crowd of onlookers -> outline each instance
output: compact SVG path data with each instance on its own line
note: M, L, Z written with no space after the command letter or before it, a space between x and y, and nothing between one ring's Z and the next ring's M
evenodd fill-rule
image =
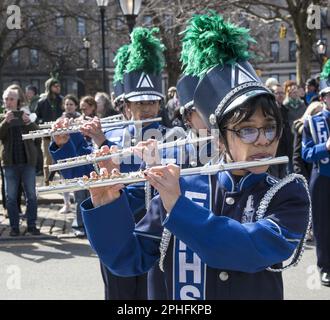
M130 116L124 108L124 104L116 105L113 98L106 93L100 91L94 96L85 96L79 100L74 94L69 94L63 97L59 80L50 77L45 84L45 92L39 95L36 87L30 85L25 88L25 92L17 85L10 85L3 93L3 105L1 106L0 135L2 195L4 209L9 215L11 227L11 236L19 235L19 218L26 218L28 227L27 231L34 235L40 233L36 226L37 210L37 201L35 191L36 175L43 176L44 184L48 185L56 173L50 173L48 167L53 162L48 149L52 138L25 140L20 139L22 134L38 128L38 124L55 121L61 117L73 119L91 119L95 116L102 118L121 113L129 120ZM310 175L311 165L303 161L301 154L302 131L304 122L308 115L312 115L321 110L322 105L318 98L318 79L308 79L304 88L298 86L295 81L288 80L281 84L275 78L270 78L264 83L274 94L283 118L283 132L277 152L277 156L288 155L290 160L289 165L279 165L270 168L272 174L280 178L291 172L300 173L308 179ZM160 112L164 123L166 127L180 126L185 127L182 117L175 87L169 87L167 100ZM60 212L64 214L71 211L70 193L64 193L63 198L64 204ZM79 219L72 224L76 229L76 236L83 235L82 224ZM21 213L21 200L23 193L26 201L26 214ZM24 111L22 118L16 119L17 111ZM20 125L22 120L25 126Z
M16 236L20 234L19 225L20 219L27 219L27 234L40 235L40 230L36 227L37 211L37 199L35 190L36 184L36 175L43 176L44 184L48 185L56 173L50 173L48 167L53 162L48 149L51 141L50 137L39 139L22 140L22 134L38 129L38 124L49 122L54 122L61 117L79 120L86 119L91 119L95 116L102 118L114 115L121 111L114 109L111 99L107 93L99 92L94 96L85 96L79 100L74 94L68 94L64 98L61 94L61 88L59 80L50 77L45 84L45 92L39 96L36 87L30 85L26 87L24 92L22 88L15 84L5 89L2 96L0 127L0 144L2 195L2 201L5 214L9 216L11 229L10 236ZM63 196L64 205L60 212L64 214L71 211L70 195L66 192ZM82 222L74 221L72 226L76 228L76 236L83 235ZM26 213L22 214L21 201L23 194L26 202Z

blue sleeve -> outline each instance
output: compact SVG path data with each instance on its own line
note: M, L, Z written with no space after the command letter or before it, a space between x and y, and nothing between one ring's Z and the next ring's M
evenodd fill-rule
M52 141L49 147L49 151L55 163L59 160L75 157L92 153L92 148L88 145L83 136L79 133L75 133L70 135L69 141L60 148L56 145L54 141ZM84 175L89 175L90 172L94 170L93 165L84 165L86 166L81 166L68 169L62 170L61 171L62 176L66 179L70 179L78 177L82 177Z
M164 226L179 238L189 247L207 264L211 267L252 273L264 270L268 267L286 260L291 256L307 226L309 203L305 188L301 184L291 183L279 191L272 200L272 206L268 208L267 217L256 222L243 224L226 216L217 216L207 209L200 206L181 195L171 212L164 222Z
M87 235L93 249L97 254L103 263L115 274L122 276L129 276L143 274L149 270L159 258L159 249L160 235L145 234L144 231L136 233L134 229L135 226L132 212L129 205L126 195L122 193L119 199L109 204L100 207L94 208L89 198L81 204L83 219Z
M318 161L323 159L329 157L329 151L326 147L326 143L322 143L316 144L313 140L308 121L305 121L304 126L303 132L302 149L302 156L303 160L310 163Z
M144 183L142 183L138 184L128 185L123 191L125 192L131 209L134 214L140 212L145 208L145 190Z

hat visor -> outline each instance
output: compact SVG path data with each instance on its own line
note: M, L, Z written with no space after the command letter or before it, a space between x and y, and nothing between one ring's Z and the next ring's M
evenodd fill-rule
M149 101L158 101L162 99L162 97L155 95L138 95L136 96L129 97L126 99L130 102Z
M319 92L319 95L324 95L328 93L330 93L330 87L327 87L323 89Z
M244 93L237 97L227 106L222 115L228 114L228 113L236 108L254 97L261 95L265 95L265 94L274 96L269 92L264 89L257 88L259 89L257 89L251 90Z

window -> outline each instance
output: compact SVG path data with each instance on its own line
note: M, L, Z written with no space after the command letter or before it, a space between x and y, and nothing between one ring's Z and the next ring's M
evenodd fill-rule
M65 34L64 21L64 17L58 16L57 15L56 22L56 35L59 36L63 36Z
M35 66L37 66L39 63L39 51L36 49L30 49L30 65Z
M289 61L293 62L296 61L296 53L297 49L296 42L294 41L289 41Z
M271 78L275 78L278 82L279 80L279 74L270 74L269 78L270 77Z
M271 42L271 55L272 59L274 62L278 62L279 60L279 42L277 41L275 42Z
M164 15L164 23L165 31L170 31L171 27L172 29L173 23L173 16L168 14Z
M37 23L36 21L37 17L34 15L30 16L29 15L27 22L29 30L30 29L35 28L35 27Z
M289 76L289 80L297 81L296 80L296 73L290 73Z
M20 54L19 49L16 49L12 52L11 57L11 64L14 66L19 66L20 62Z
M78 30L78 34L81 36L85 36L86 34L86 22L85 18L81 17L78 17L77 22Z
M143 25L146 27L151 27L153 24L153 17L151 15L147 15L143 17Z

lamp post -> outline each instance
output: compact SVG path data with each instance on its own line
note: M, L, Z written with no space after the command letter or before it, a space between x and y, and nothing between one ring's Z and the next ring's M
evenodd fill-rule
M103 79L103 88L104 92L107 92L106 70L105 59L105 10L108 5L109 1L110 0L96 0L97 2L98 7L100 8L101 19L101 23L102 43L102 57L103 65L102 63Z
M91 43L86 37L84 38L83 39L83 44L86 51L86 68L88 71L89 67L89 51Z
M129 30L130 34L131 33L135 25L136 17L138 16L141 6L141 4L142 0L118 0L121 10L123 14L126 18Z

